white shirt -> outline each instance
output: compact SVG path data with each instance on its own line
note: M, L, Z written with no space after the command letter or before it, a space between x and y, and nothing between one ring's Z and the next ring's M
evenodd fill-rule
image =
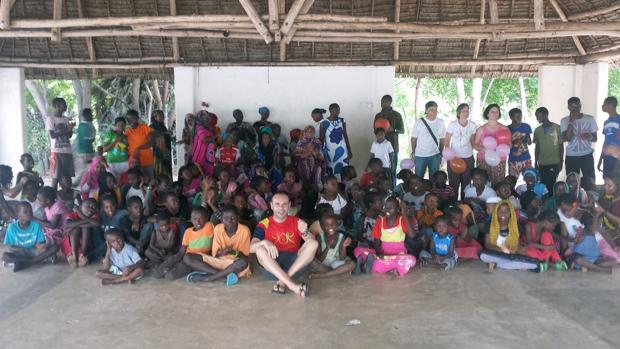
M583 114L582 118L575 119L573 127L574 129L574 136L568 143L566 147L566 156L583 156L593 153L592 142L582 138L582 135L589 133L595 133L599 130L595 120L592 115ZM569 117L567 116L562 118L560 124L560 129L562 133L568 130Z
M558 207L557 213L559 217L561 222L565 225L568 234L571 240L575 239L576 235L577 235L578 231L585 229L584 228L583 224L577 219L573 217L568 217L563 214L561 210ZM574 242L569 240L569 246L573 247Z
M472 121L468 120L467 125L462 127L458 120L454 120L447 126L446 133L451 135L450 147L454 150L457 157L462 158L468 158L473 156L473 148L470 141L473 134L475 134L478 126Z
M414 124L411 134L411 138L416 138L417 140L414 156L427 157L433 156L439 153L439 148L437 143L433 139L422 119L417 119ZM445 137L446 129L443 119L437 117L434 121L426 120L438 143Z
M413 195L412 192L408 192L403 195L403 201L405 201L409 206L413 206L416 211L420 209L424 206L424 202L425 198L428 193L428 192L423 193L422 195L418 196Z
M390 152L391 153L395 152L390 142L384 139L382 143L378 143L377 141L373 142L370 151L375 157L381 159L383 164L383 168L391 168Z
M126 200L134 196L136 196L140 198L143 203L144 203L145 199L145 197L142 191L143 190L133 188L131 186L127 193L125 199Z
M343 198L339 193L338 196L333 200L329 201L322 196L321 194L318 203L319 204L323 203L327 203L331 205L335 214L338 215L341 213L342 208L344 208L347 204L347 200Z
M468 184L464 190L465 198L478 198L486 202L487 199L492 197L496 197L497 195L495 191L489 186L484 185L486 186L485 187L483 191L479 196L477 193L475 186L472 185L474 184Z

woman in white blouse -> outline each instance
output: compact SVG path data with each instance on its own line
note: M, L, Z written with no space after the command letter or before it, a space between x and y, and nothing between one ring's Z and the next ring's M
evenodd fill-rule
M444 148L448 147L453 149L455 153L455 158L460 158L464 160L467 166L466 172L460 174L454 173L448 163L448 176L449 184L458 196L459 191L462 199L464 196L464 189L471 181L471 171L474 167L473 146L477 126L473 121L469 120L469 104L463 103L457 107L457 120L452 121L448 126L446 130L446 134L444 140Z

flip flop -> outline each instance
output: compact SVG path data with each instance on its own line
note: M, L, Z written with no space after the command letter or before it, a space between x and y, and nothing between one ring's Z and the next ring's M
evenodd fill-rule
M310 286L308 282L302 282L300 285L300 297L302 292L303 293L303 297L307 299L310 295Z
M230 273L232 274L228 274L226 278L226 287L230 287L238 283L239 279L237 275L234 273Z
M554 266L555 270L564 271L568 270L568 266L567 266L566 262L562 261L557 261Z
M197 271L196 271L189 273L186 277L186 281L190 283L194 283L195 281L192 279L196 276L208 276L209 274L209 273Z
M371 273L372 271L372 267L376 258L374 254L369 254L367 257L365 265L365 273Z
M272 295L279 295L277 296L285 295L286 293L286 288L280 288L284 286L277 284L276 284L272 290L272 292L271 290Z

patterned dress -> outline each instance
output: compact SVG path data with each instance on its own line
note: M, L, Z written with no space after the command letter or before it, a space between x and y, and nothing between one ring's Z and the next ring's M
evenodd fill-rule
M326 166L326 172L329 174L340 174L343 167L349 165L348 150L344 136L344 130L345 120L339 117L335 120L325 119L320 123L325 131L324 147Z

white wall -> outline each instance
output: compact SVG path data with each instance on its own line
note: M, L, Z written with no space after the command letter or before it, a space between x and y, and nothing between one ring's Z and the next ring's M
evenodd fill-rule
M25 145L25 132L24 127L25 111L24 88L24 70L20 68L0 68L0 164L12 166L14 175L22 169L19 159L20 155L24 153Z
M394 67L385 66L377 67L332 67L175 67L175 90L178 140L182 132L184 115L191 110L199 110L201 101L207 102L210 106L208 110L218 115L220 128L233 121L232 114L233 109L241 109L245 116L245 121L252 123L259 119L258 108L266 105L271 111L270 121L281 124L283 133L287 135L292 128L300 128L313 123L309 113L316 107L327 109L330 103L338 103L341 108L341 116L346 119L349 138L353 153L353 164L358 170L364 168L369 158L369 147L374 138L372 131L372 119L380 109L380 98L386 94L393 95L395 71ZM402 136L401 143L406 145L407 141Z
M559 124L561 119L568 115L567 102L568 98L575 96L580 98L582 105L582 112L594 116L601 131L607 116L601 109L603 101L608 95L608 63L594 63L583 65L545 65L538 68L538 99L540 106L545 106L549 111L550 120ZM594 153L596 166L602 148L603 136L599 131ZM597 184L602 181L602 174L597 171Z

